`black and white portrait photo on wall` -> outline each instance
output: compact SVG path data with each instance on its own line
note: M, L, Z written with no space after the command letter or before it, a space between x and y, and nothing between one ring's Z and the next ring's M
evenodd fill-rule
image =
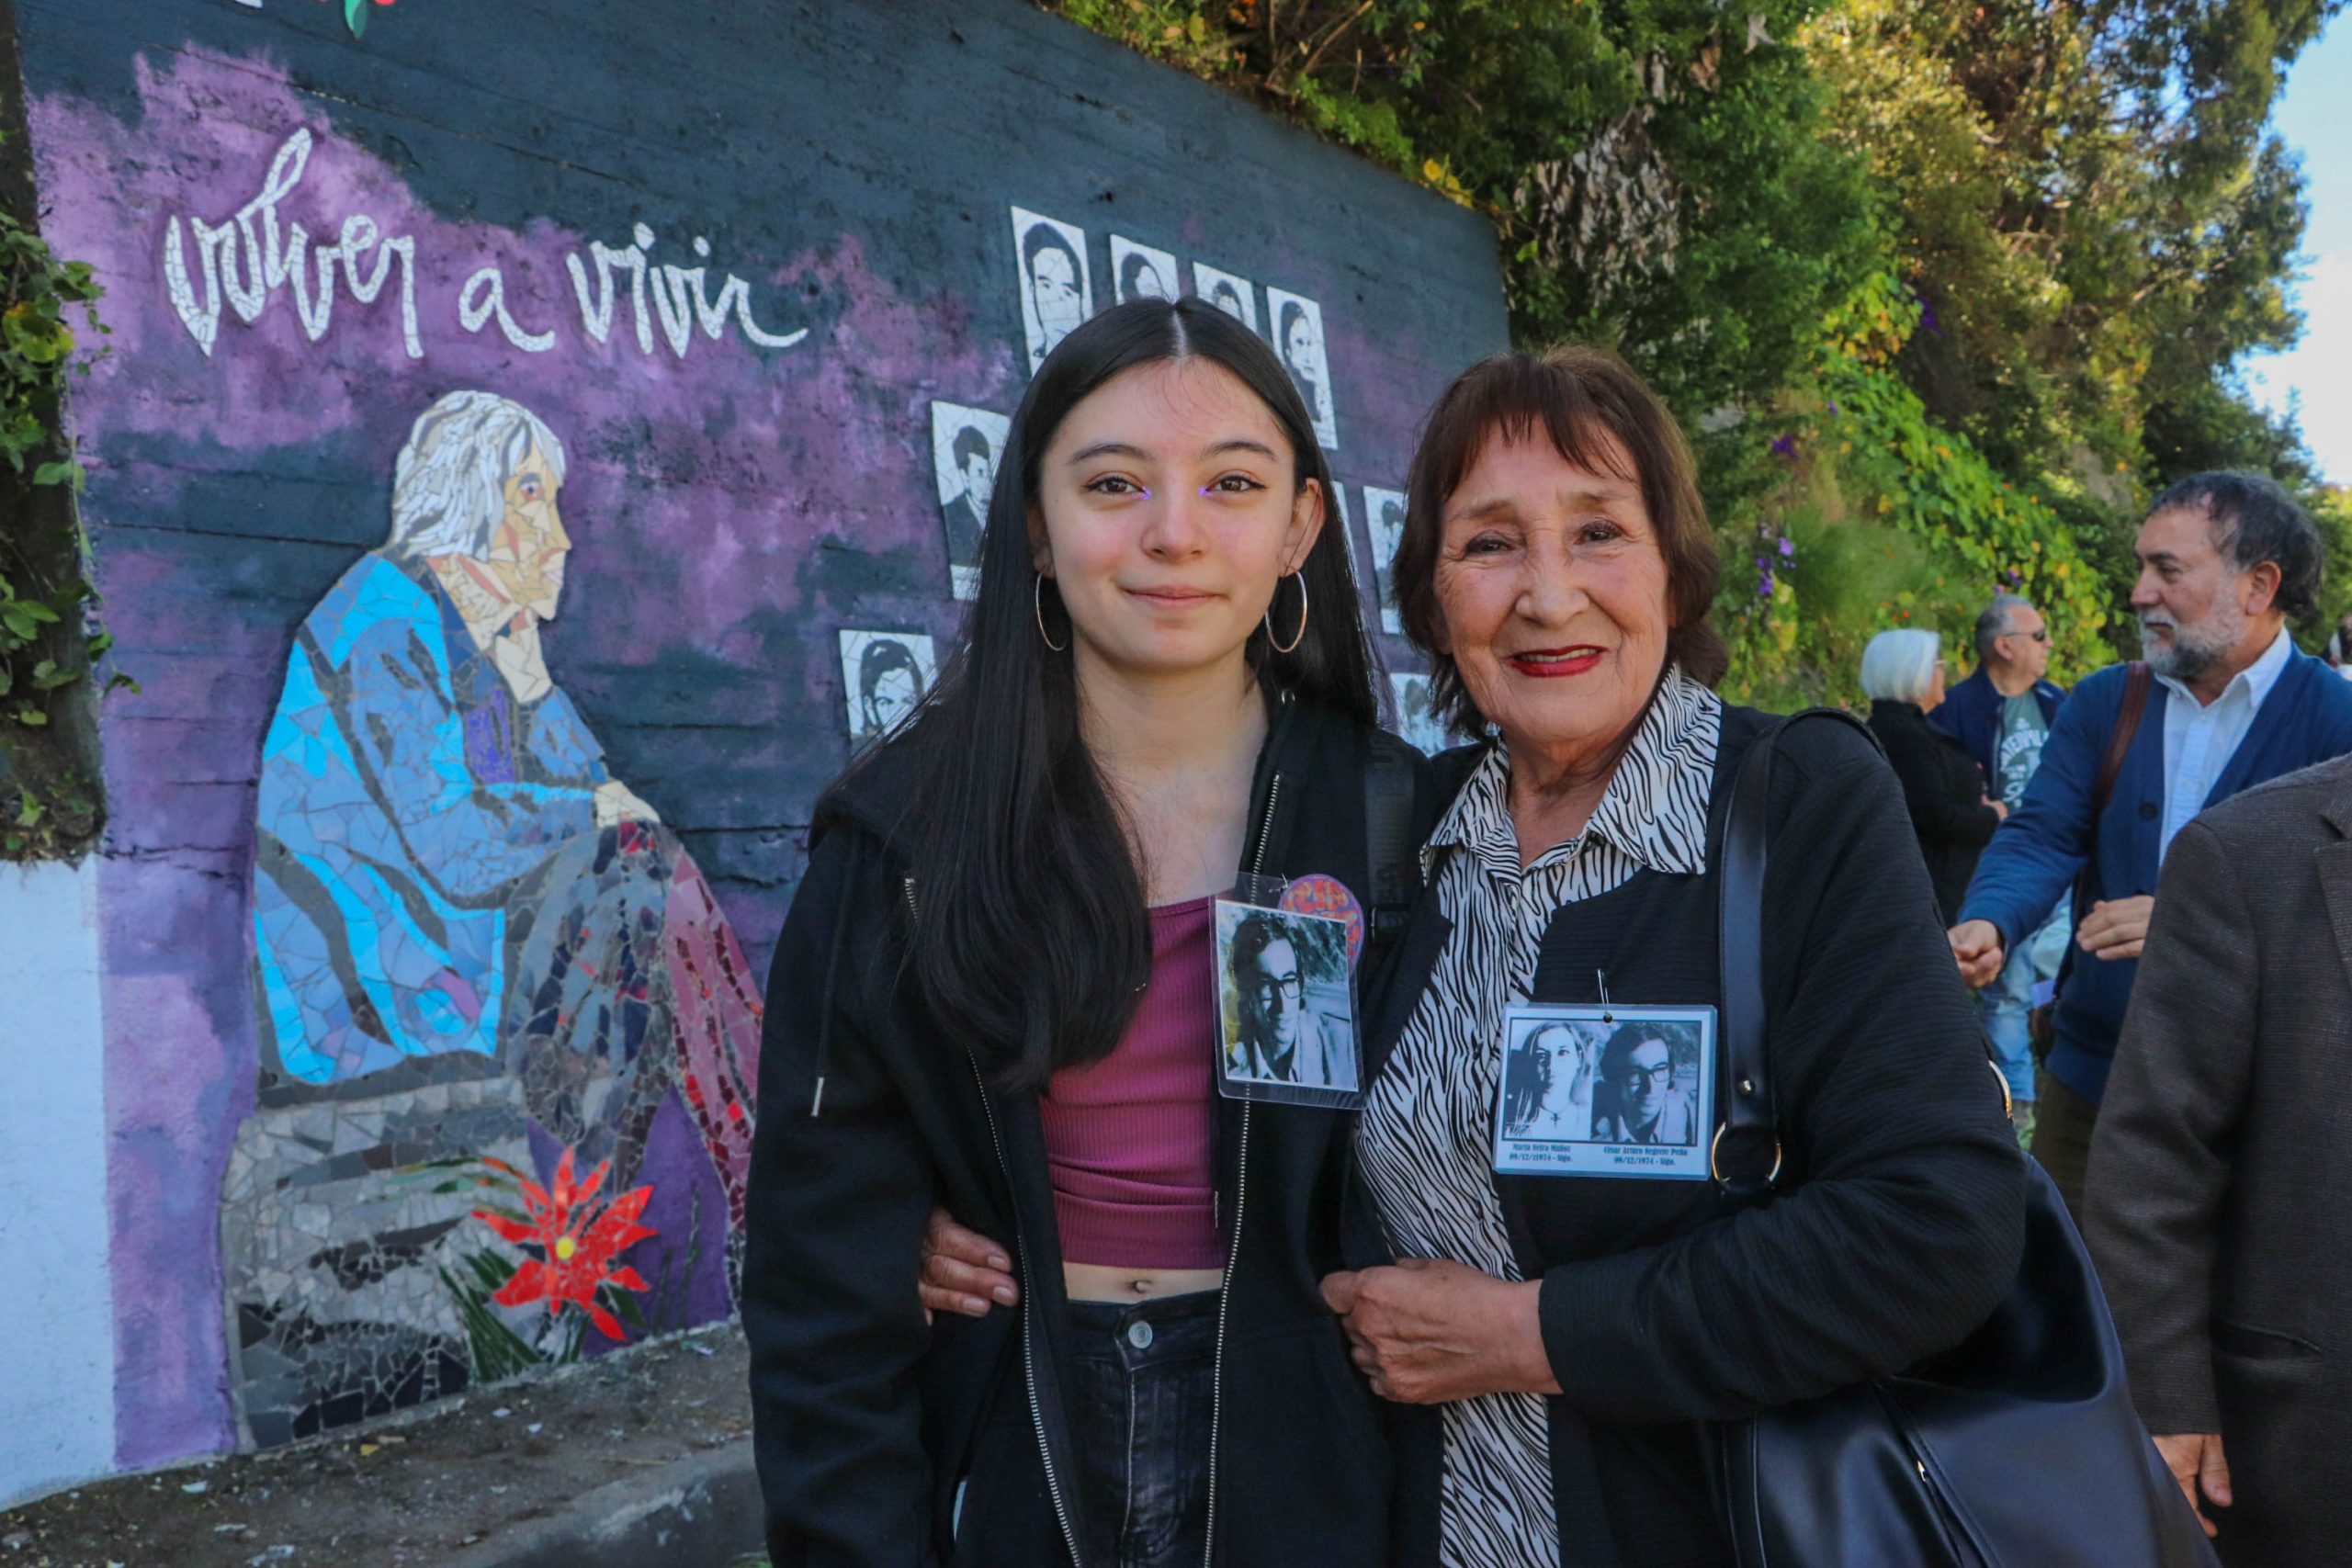
M1452 745L1446 728L1431 711L1430 677L1424 673L1405 672L1390 674L1396 712L1396 735L1426 754L1434 755Z
M1259 330L1254 286L1249 281L1195 260L1193 265L1193 291L1199 298L1221 310L1255 332Z
M848 726L853 750L859 750L891 730L909 716L932 684L935 671L933 642L927 634L898 631L842 629L839 635Z
M1530 1005L1506 1009L1494 1123L1493 1169L1503 1174L1705 1179L1713 1116L1716 1014L1712 1007Z
M1345 485L1334 479L1331 484L1327 525L1339 529L1346 545L1345 557L1351 586L1359 592L1365 578L1358 558L1361 547L1354 530L1351 525L1349 506Z
M1180 294L1177 259L1169 252L1146 246L1115 233L1110 237L1110 254L1115 301L1121 304L1141 297L1174 300Z
M1009 435L1009 416L944 401L933 401L932 407L932 439L936 489L942 513L952 595L958 600L972 600L978 588L981 542L998 458Z
M1347 920L1340 919L1219 899L1214 909L1221 1092L1229 1098L1329 1106L1359 1103L1362 1079L1352 1003Z
M1266 290L1267 311L1277 353L1305 400L1321 446L1335 451L1339 446L1326 344L1319 305L1316 301L1270 287Z
M1366 486L1361 491L1383 629L1396 636L1403 631L1395 592L1391 567L1404 527L1407 501L1401 492Z
M1011 214L1022 313L1030 368L1033 373L1053 347L1093 313L1093 303L1085 233L1072 225L1014 207Z

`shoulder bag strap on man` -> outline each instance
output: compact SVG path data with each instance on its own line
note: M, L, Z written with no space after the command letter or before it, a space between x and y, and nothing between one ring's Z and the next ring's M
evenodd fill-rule
M2132 660L2127 667L2126 682L2116 722L2095 784L2089 818L2089 841L2095 855L2099 825L2142 722L2154 682L2153 671L2145 661ZM2029 1032L2037 1061L2044 1057L2054 1045L2056 995L2064 990L2073 971L2075 953L2070 942L2053 985L2052 1001L2029 1012ZM2071 906L2071 924L2077 929L2091 910L2092 865L2087 858L2073 886ZM2020 933L2016 940L2023 942L2030 933Z
M2117 720L2097 779L2093 799L2092 820L2094 837L2098 819L2109 803L2141 723L2154 682L2152 668L2143 661L2133 660L2127 667L2126 683Z

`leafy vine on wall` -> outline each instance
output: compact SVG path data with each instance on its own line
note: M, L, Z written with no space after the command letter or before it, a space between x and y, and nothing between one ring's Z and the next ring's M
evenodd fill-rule
M88 579L88 547L73 500L85 479L63 424L64 390L71 375L87 374L94 356L76 350L106 332L96 307L103 292L87 264L60 260L39 235L12 214L0 209L0 860L44 859L76 852L94 840L102 818L98 787L80 738L67 734L72 703L88 694L93 661L104 658L112 639L96 623L97 596ZM134 684L118 671L107 679L107 689Z

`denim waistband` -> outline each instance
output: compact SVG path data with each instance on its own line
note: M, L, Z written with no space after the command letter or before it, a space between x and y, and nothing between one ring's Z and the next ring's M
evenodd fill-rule
M1222 1291L1207 1290L1134 1303L1072 1301L1068 1303L1074 1355L1115 1360L1133 1371L1212 1354Z

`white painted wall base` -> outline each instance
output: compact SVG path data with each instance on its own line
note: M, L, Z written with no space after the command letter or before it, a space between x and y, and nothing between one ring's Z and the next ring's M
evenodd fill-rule
M112 1472L115 1453L113 1312L110 1282L96 857L77 866L0 867L0 1269L8 1280L13 1364L0 1377L0 1505Z

